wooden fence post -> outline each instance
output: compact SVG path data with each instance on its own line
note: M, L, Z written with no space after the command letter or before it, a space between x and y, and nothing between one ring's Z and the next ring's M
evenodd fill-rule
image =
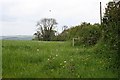
M73 48L74 46L74 37L73 39Z

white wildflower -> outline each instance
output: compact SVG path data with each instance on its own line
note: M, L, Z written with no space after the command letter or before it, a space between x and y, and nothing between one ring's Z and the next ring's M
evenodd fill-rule
M36 50L39 51L39 49Z
M56 58L58 56L56 53Z
M63 62L66 63L66 61Z
M62 63L59 64L62 65Z

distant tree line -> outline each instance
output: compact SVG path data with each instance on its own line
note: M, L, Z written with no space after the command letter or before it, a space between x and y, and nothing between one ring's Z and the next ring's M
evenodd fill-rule
M82 39L80 40L81 42L79 42L79 46L80 44L81 43L87 43L86 46L87 44L90 45L97 43L98 40L101 36L100 30L100 26L99 24L95 24L93 25L89 23L84 22L80 25L71 27L72 28L68 28L68 26L66 26L66 25L62 27L62 31L63 29L62 33L61 33L57 35L55 35L57 31L53 30L57 27L57 23L58 24L55 19L51 18L45 18L41 19L38 23L37 21L37 27L38 25L37 32L33 35L35 35L35 40L48 41L65 41L73 39L71 38L79 37Z
M92 45L96 44L98 40L99 40L101 36L100 25L99 24L95 24L93 25L89 23L84 22L80 25L76 26L74 26L68 29L63 31L62 33L57 36L59 40L64 40L62 41L71 40L74 38L79 38L79 40L75 42L77 43L74 45L82 45L80 44L88 45Z

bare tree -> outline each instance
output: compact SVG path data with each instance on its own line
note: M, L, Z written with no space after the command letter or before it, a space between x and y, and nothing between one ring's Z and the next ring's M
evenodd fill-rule
M58 24L55 19L51 18L45 18L41 19L41 20L37 22L37 26L39 26L37 30L37 32L41 33L38 35L40 36L37 35L39 38L40 39L47 41L53 40L52 39L52 37L55 36L55 30L54 30L57 24Z
M68 28L67 24L66 26L65 24L62 28L63 31L67 30Z

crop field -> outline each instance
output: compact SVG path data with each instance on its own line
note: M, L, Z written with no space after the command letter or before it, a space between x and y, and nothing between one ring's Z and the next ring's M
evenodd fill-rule
M7 40L3 40L2 43L2 77L5 78L113 78L117 77L117 74L106 68L110 65L110 62L105 58L99 58L96 54L94 49L96 48L94 47L84 47L80 46L76 47L73 47L71 42L62 42L48 41L50 42L44 41L27 41Z

